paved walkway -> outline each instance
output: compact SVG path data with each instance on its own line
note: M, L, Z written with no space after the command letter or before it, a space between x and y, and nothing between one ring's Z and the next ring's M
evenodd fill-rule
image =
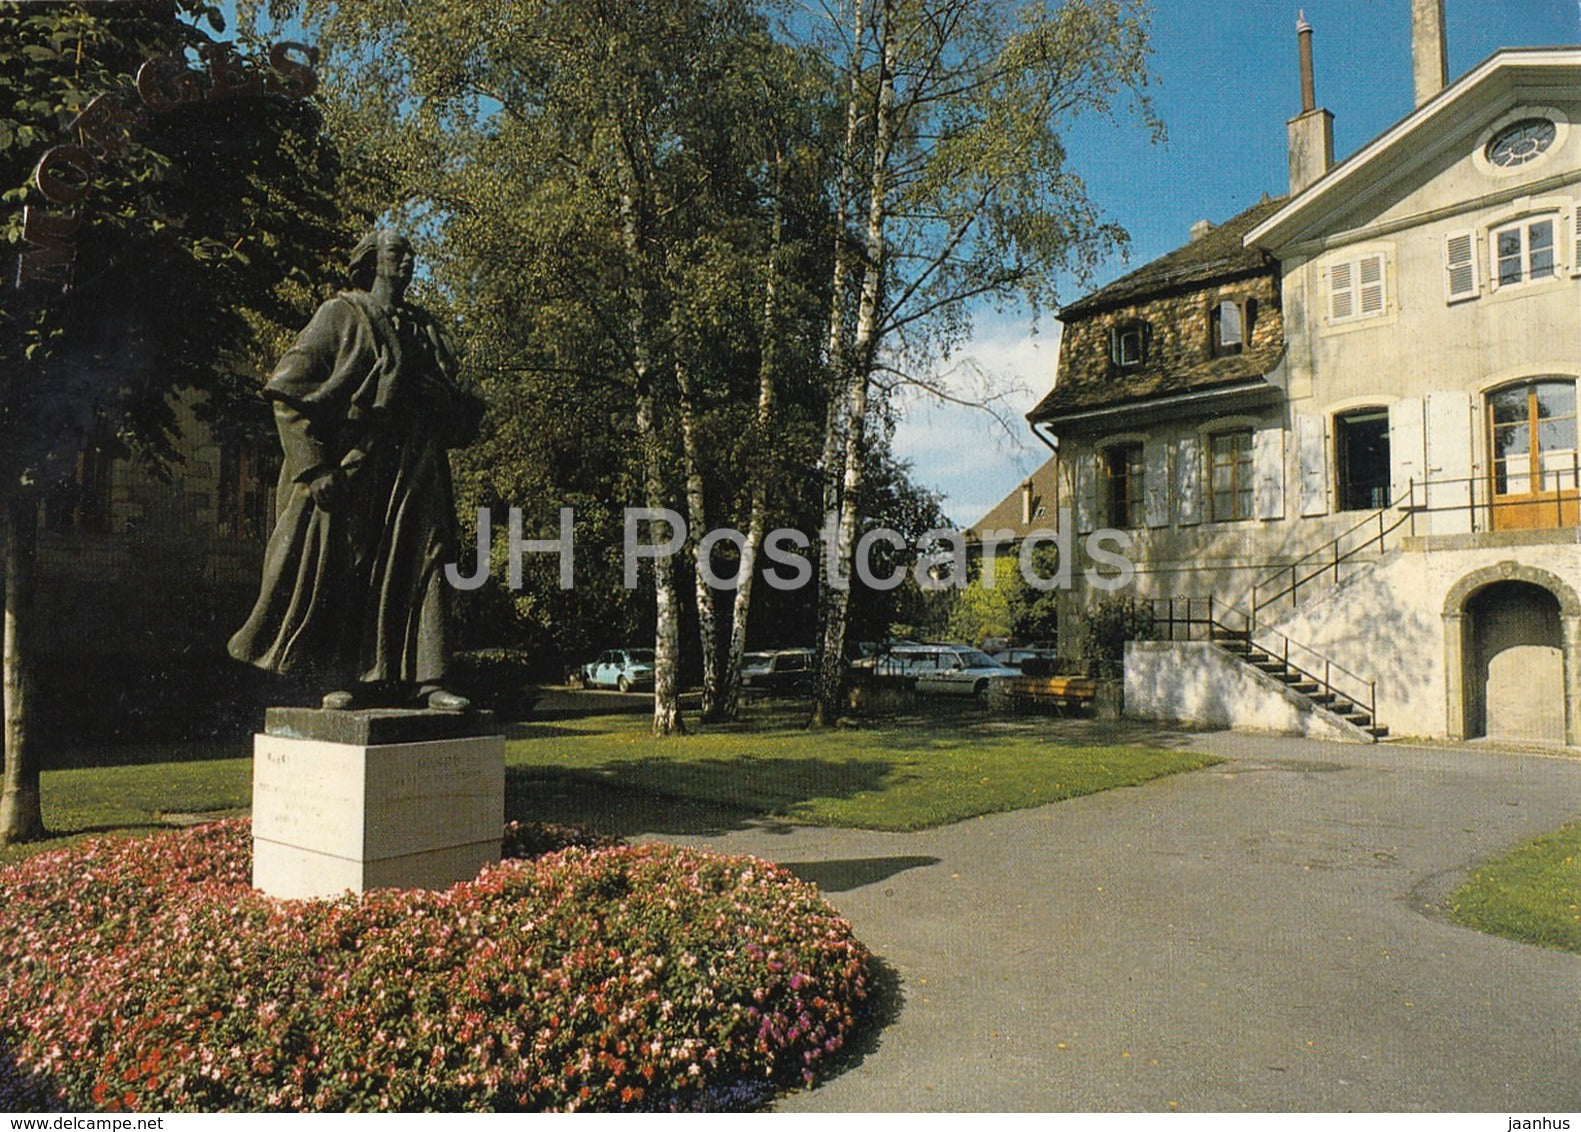
M819 885L895 975L903 1001L862 1061L821 1087L785 1098L783 1110L1423 1110L1532 1112L1581 1110L1581 956L1514 943L1451 925L1433 909L1475 864L1581 814L1581 758L1505 752L1484 747L1356 746L1225 733L1191 739L1226 763L1147 784L915 834L757 827L706 838L669 838L782 860Z

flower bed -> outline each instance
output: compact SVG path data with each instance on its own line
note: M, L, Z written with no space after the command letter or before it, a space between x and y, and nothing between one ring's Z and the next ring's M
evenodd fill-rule
M573 846L529 860L510 860L444 892L380 890L332 901L279 901L250 889L250 825L236 821L136 839L102 839L35 857L1 872L0 1107L124 1110L505 1110L723 1107L760 1102L784 1084L809 1082L846 1040L867 990L868 953L812 888L767 862L665 846ZM505 844L528 852L575 839L552 830L514 827Z

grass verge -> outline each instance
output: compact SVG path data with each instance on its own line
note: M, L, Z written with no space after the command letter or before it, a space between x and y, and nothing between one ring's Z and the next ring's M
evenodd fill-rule
M1454 921L1477 930L1541 946L1581 953L1581 821L1574 821L1552 833L1521 844L1505 856L1476 871L1470 880L1449 897L1450 916Z
M721 730L659 740L649 735L646 718L627 715L572 719L533 729L507 746L507 769L530 780L560 780L650 797L660 796L803 824L904 831L927 828L983 814L1018 809L1149 780L1215 763L1217 758L1190 750L1061 741L1048 721L998 722L973 716L814 732L790 725Z
M515 726L507 751L507 818L580 823L610 833L662 832L700 835L762 817L793 823L905 831L1056 801L1209 765L1219 760L1194 751L1117 744L1043 720L994 721L974 712L817 732L805 731L800 711L754 707L743 721L667 740L652 739L645 712L571 717ZM170 815L240 812L250 805L251 762L245 741L226 745L170 744L63 752L42 775L45 822L57 836L40 843L0 848L0 865L87 834L139 832L170 825Z

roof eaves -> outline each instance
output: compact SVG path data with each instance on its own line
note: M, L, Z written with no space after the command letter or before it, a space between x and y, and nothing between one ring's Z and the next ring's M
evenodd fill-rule
M1211 283L1236 280L1265 273L1274 261L1266 255L1259 263L1245 263L1233 269L1229 266L1241 257L1225 257L1206 266L1196 265L1160 275L1156 283L1138 286L1134 289L1110 292L1125 282L1123 278L1103 289L1061 308L1055 316L1062 322L1106 310L1169 296L1185 290L1197 289Z
M1581 66L1581 47L1529 47L1500 49L1347 158L1333 166L1314 182L1248 231L1241 242L1247 247L1263 244L1274 233L1290 223L1293 219L1333 193L1381 154L1391 148L1431 119L1454 106L1501 69L1521 64L1531 65L1534 61L1520 56L1546 56L1538 62L1546 64Z

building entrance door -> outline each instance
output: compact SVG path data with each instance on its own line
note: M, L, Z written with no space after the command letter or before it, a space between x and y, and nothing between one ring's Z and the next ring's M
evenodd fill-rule
M1581 506L1581 494L1578 490L1576 384L1573 379L1544 378L1528 380L1493 391L1487 397L1493 529L1542 529L1577 526Z

